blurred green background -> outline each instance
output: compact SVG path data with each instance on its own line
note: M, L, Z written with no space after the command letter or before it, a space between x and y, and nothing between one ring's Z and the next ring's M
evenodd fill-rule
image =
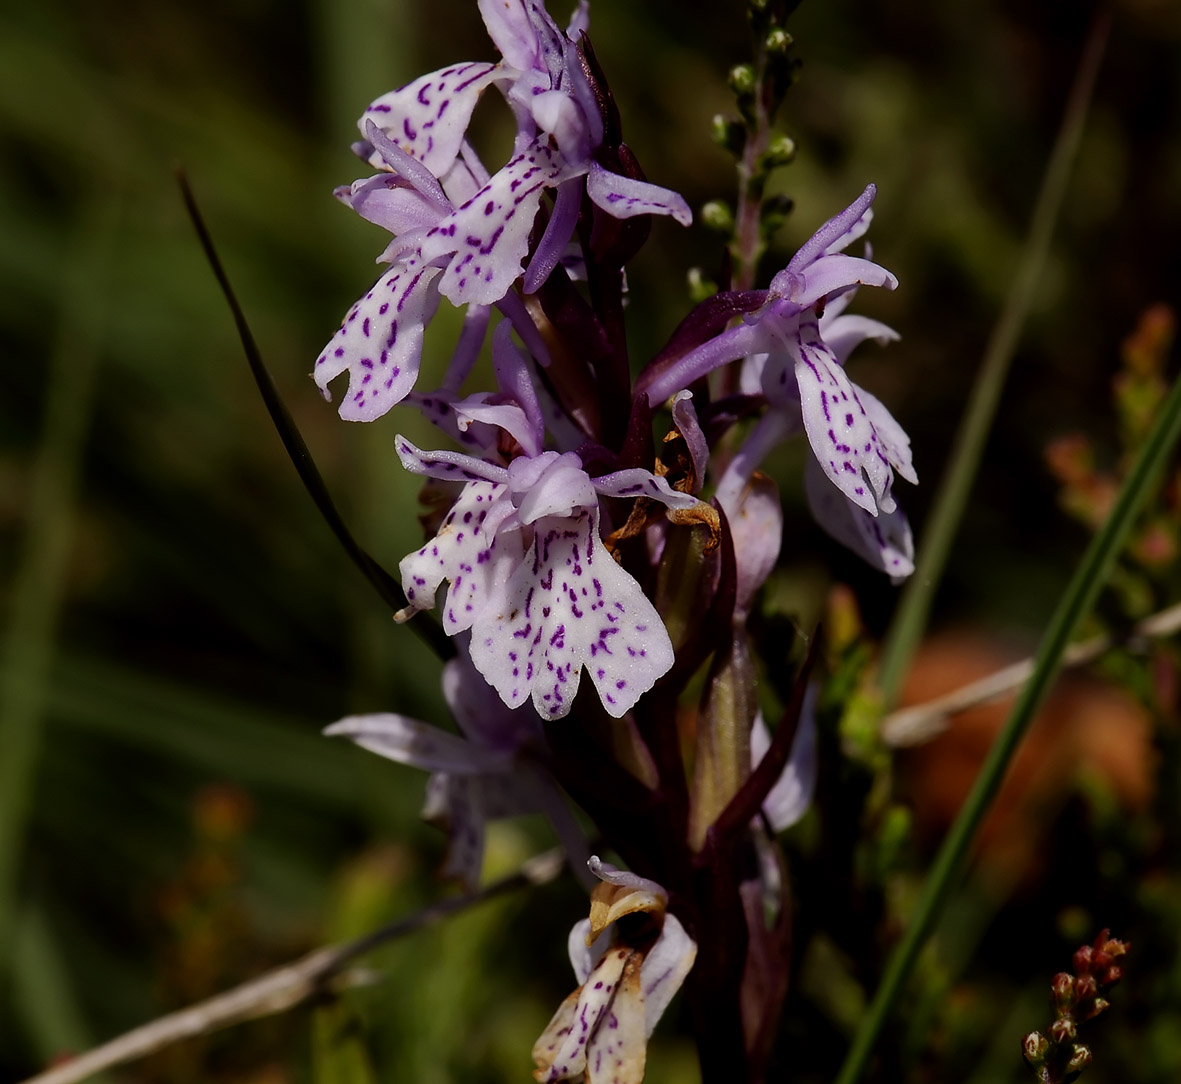
M394 432L431 439L408 413L365 427L342 424L306 377L317 353L371 277L383 237L331 199L331 188L365 173L348 152L356 116L374 96L451 60L492 58L492 48L469 0L350 0L305 4L220 0L205 4L49 0L0 12L0 582L4 641L0 752L0 1076L9 1080L335 938L353 935L438 897L443 837L416 820L425 778L319 736L320 727L351 711L398 710L443 724L435 663L411 633L395 626L317 518L272 430L178 196L172 169L184 166L279 387L357 536L388 568L420 541L415 491L391 452ZM868 346L852 367L911 433L922 487L898 494L920 536L926 507L982 349L1010 280L1093 4L806 2L791 21L804 68L779 125L801 148L781 182L797 206L762 277L872 179L879 187L873 251L903 285L858 304L902 333L885 355ZM1114 456L1110 387L1120 344L1150 302L1181 300L1181 12L1171 0L1122 0L1051 256L936 614L937 627L969 625L1028 645L1086 539L1059 510L1041 452L1050 438L1081 429ZM571 985L564 934L584 906L576 887L563 883L490 905L375 956L383 980L332 1009L301 1011L186 1045L110 1076L128 1081L331 1081L346 1036L361 1034L381 1080L527 1080L530 1044ZM653 181L679 189L694 207L734 192L731 162L709 139L711 117L730 108L726 71L749 56L743 5L596 0L591 36L622 111L625 135ZM995 1011L928 1020L939 1057L913 1060L917 1080L971 1064L992 1080L1020 1080L1019 1033L1047 1023L1043 987L1069 957L1070 925L1024 932L1043 949L992 974L999 1005L1022 993L1030 1012L1005 1033ZM789 516L783 579L801 623L814 620L830 582L852 583L870 631L882 631L895 597L887 583L829 545L806 517L791 452L782 456ZM649 357L686 311L688 266L718 273L720 240L661 221L630 274L633 357ZM507 871L549 838L528 821L494 833L486 875ZM692 1044L671 1026L652 1057L651 1080L694 1080ZM443 312L428 334L426 371L440 373L459 325ZM1177 1015L1181 992L1174 946L1158 977ZM1129 1050L1152 1020L1112 1021ZM1155 1079L1130 1075L1099 1057L1093 1080ZM1030 922L1072 901L1059 890ZM831 1065L833 1051L800 1063Z

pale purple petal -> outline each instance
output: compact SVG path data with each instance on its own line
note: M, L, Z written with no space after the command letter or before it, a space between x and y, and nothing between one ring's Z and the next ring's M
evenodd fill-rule
M825 317L821 318L820 323L821 334L829 348L840 363L844 364L854 348L867 339L872 339L882 345L900 338L897 332L885 324L867 317L856 315L845 315L829 320L829 312L826 308Z
M518 404L528 422L528 430L514 431L513 435L529 457L541 454L544 441L545 427L535 382L527 360L512 341L510 321L502 321L494 333L492 343L493 368L500 391Z
M729 517L739 506L742 495L753 473L761 464L773 448L799 430L801 424L797 413L790 413L783 409L773 409L767 411L752 428L743 444L731 459L718 483L714 496Z
M873 515L892 512L896 506L890 492L893 476L891 468L873 425L857 395L857 390L820 338L814 315L808 312L800 316L799 337L788 337L786 344L794 358L804 424L813 451L830 481L852 501Z
M637 381L637 391L645 392L651 404L656 405L722 365L767 348L767 333L756 324L745 322L723 332L690 351L649 379Z
M635 581L616 564L599 539L598 507L571 518L545 517L536 522L534 540L522 563L513 573L498 606L487 606L474 623L471 650L473 662L506 703L515 707L531 695L541 717L551 719L567 715L578 687L582 667L586 665L607 713L619 718L673 665L672 645L659 616Z
M606 170L592 160L587 177L587 192L591 200L614 217L622 219L641 214L657 214L668 215L684 226L692 224L692 213L684 199L674 191L646 182L624 177Z
M491 602L510 570L519 564L523 556L519 532L499 530L514 510L502 486L479 480L468 484L445 519L437 535L420 549L401 559L399 569L410 612L433 607L438 586L445 580L451 581L442 614L444 629L450 636L469 628Z
M404 469L412 473L452 481L485 481L503 485L509 481L508 469L465 454L446 450L425 451L418 448L399 434L395 439L395 448Z
M562 170L551 151L536 144L514 158L477 193L427 233L422 242L422 257L427 263L454 253L439 282L439 291L456 306L468 303L493 304L505 296L520 273L522 262L528 250L529 235L539 207L543 190L556 182Z
M799 271L826 253L838 251L865 232L861 221L876 197L876 185L869 184L860 197L842 212L824 224L797 252L781 275ZM779 275L772 281L771 292L782 293L776 285Z
M483 779L479 777L451 775L432 776L431 785L436 789L423 813L424 819L444 822L449 834L449 846L444 864L440 872L444 877L456 879L471 892L478 887L484 858L486 825L488 818L481 804ZM435 812L441 805L441 812L428 818L427 811Z
M360 216L399 237L405 245L408 239L401 236L419 230L425 231L436 224L443 213L435 203L428 199L401 178L390 173L384 173L356 181L352 185L336 189L334 195Z
M507 754L516 752L522 745L542 740L541 720L530 710L511 710L498 700L489 697L487 684L472 664L465 645L456 656L444 666L442 684L444 698L456 723L467 738L478 745Z
M357 124L362 133L366 134L366 123L371 120L406 152L421 162L438 177L444 174L457 156L473 111L482 91L499 76L497 66L485 63L462 63L428 74L401 88L381 96L370 105ZM376 150L369 163L380 169L383 161Z
M589 31L589 0L580 0L571 14L566 33L571 40L577 41L580 35Z
M852 503L826 480L819 465L808 463L805 467L805 489L811 511L818 523L834 538L875 567L889 574L893 582L899 583L914 571L914 548L912 534L904 514L899 510L874 516Z
M694 492L699 492L705 478L709 459L709 449L708 444L699 424L691 393L687 391L680 391L673 397L672 414L673 422L684 441L691 460L696 486Z
M463 382L469 374L478 356L487 332L491 311L488 306L470 305L467 309L462 330L446 374L441 390L451 394L457 393Z
M380 155L385 165L406 181L426 200L435 206L439 215L449 213L453 208L451 202L445 194L438 178L425 164L403 149L383 132L373 120L365 119L364 124L365 133L376 153Z
M601 881L620 887L632 888L652 895L667 903L668 897L667 891L659 883L602 861L597 855L591 855L587 862L590 872Z
M699 501L694 496L674 490L665 479L643 468L630 468L597 477L592 480L595 491L602 495L626 498L645 497L659 501L674 509L687 509L695 507Z
M547 346L521 298L514 292L509 292L495 305L510 322L528 351L541 366L548 366L550 359Z
M737 578L734 611L735 621L745 620L755 595L775 567L782 542L783 512L776 484L768 477L760 475L749 481L736 502L723 505L733 541Z
M521 523L531 524L542 517L567 517L598 505L595 491L576 454L548 451L532 458L521 457L513 461L508 468L508 487L518 508Z
M878 264L862 259L841 254L821 256L801 270L780 272L772 282L772 292L801 308L807 308L834 292L843 291L855 285L883 286L892 290L898 286L896 277Z
M586 982L595 965L601 957L610 939L610 934L605 930L588 946L587 939L591 932L591 924L589 919L580 919L572 928L568 937L568 953L577 981L580 986Z
M575 177L559 185L556 191L554 205L542 237L525 273L522 288L526 294L535 293L546 280L563 255L576 227L580 207L583 188L581 177Z
M502 755L476 746L459 737L420 721L398 714L381 713L346 717L324 729L324 735L350 737L355 743L372 752L397 762L433 772L468 774L504 769L508 762Z
M382 276L369 292L350 309L340 328L316 362L313 378L328 399L328 384L341 373L349 371L349 387L338 411L344 420L371 421L385 414L413 388L420 366L425 327L438 304L437 268L399 263Z
M643 962L641 973L646 1036L651 1037L656 1025L695 962L697 947L677 918L670 913L666 913L661 934Z
M775 832L783 831L799 821L812 803L817 777L817 761L814 687L809 687L793 741L789 761L764 801L763 810ZM756 716L751 733L751 752L752 768L757 767L770 748L771 736L760 711Z

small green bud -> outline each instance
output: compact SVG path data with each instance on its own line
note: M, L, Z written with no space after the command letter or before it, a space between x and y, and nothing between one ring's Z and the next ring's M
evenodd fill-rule
M731 88L738 95L749 95L754 93L757 83L757 78L753 67L748 64L738 64L730 71L728 81Z
M785 135L777 135L771 139L767 148L761 157L761 164L763 168L768 169L786 165L792 161L796 152L796 146L793 140Z
M716 200L703 205L701 212L701 221L708 229L727 234L732 233L734 228L734 221L733 212L724 201Z
M718 287L716 283L706 278L701 268L695 267L689 269L687 277L690 297L694 304L698 304L717 293Z
M768 52L774 54L781 54L786 52L793 42L792 35L780 27L775 27L768 34L765 40L765 47Z
M741 155L745 145L747 130L743 122L728 117L723 114L716 114L711 123L711 135L714 142L737 157Z

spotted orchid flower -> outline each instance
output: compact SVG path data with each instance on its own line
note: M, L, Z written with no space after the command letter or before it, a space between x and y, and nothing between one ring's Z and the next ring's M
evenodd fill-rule
M819 520L834 536L899 580L913 571L913 549L908 528L891 492L895 474L917 484L907 436L880 401L850 381L842 366L850 351L867 337L884 343L898 336L882 323L842 312L858 285L897 287L895 276L870 260L844 255L844 250L868 230L876 188L871 184L857 201L818 230L771 283L766 303L736 326L686 354L643 385L651 401L663 399L723 364L745 358L744 390L762 392L769 406L719 480L717 494L722 507L737 500L753 471L775 445L802 429L806 434L816 462L810 466L810 502Z
M584 1080L589 1084L640 1084L644 1075L647 1041L695 962L697 947L675 915L667 910L668 894L655 882L615 868L593 856L588 865L602 883L592 892L591 917L574 925L569 938L570 959L580 985L559 1008L534 1046L535 1078L541 1084ZM605 929L626 915L648 914L658 926L658 935L644 929L630 938L620 937L608 948Z
M569 712L585 666L607 713L619 718L673 665L672 644L658 614L635 580L616 563L601 541L599 495L653 498L672 508L693 508L697 499L672 490L661 478L638 468L590 478L577 454L542 450L521 440L525 453L504 466L456 452L424 452L399 435L395 446L406 470L438 479L464 482L463 490L434 539L401 561L400 570L409 605L402 618L434 605L435 592L444 580L451 582L443 609L443 627L449 635L471 629L471 660L509 707L519 707L529 696L542 719L560 718Z
M491 820L539 811L548 814L576 874L581 875L587 852L584 836L552 780L527 753L545 746L540 720L528 705L514 711L487 699L484 682L463 653L443 667L443 694L462 737L404 715L389 713L349 716L325 728L325 735L349 737L359 745L386 758L431 772L422 818L445 827L450 841L443 873L472 890L478 887L483 861L486 827Z

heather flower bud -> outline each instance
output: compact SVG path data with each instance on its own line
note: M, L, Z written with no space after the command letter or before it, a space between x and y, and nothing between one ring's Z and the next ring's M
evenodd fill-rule
M1091 1052L1088 1047L1081 1045L1074 1046L1071 1058L1066 1067L1067 1074L1077 1074L1092 1064L1093 1058Z
M1070 1012L1076 1004L1075 983L1074 977L1070 973L1062 972L1056 975L1052 982L1051 990L1056 1011L1060 1015Z
M1028 1064L1035 1070L1040 1070L1044 1064L1050 1043L1038 1030L1027 1035L1023 1040L1023 1055Z
M1071 1041L1076 1037L1076 1026L1073 1020L1068 1016L1051 1023L1050 1034L1053 1043L1060 1044Z
M1095 996L1098 991L1098 985L1094 976L1090 974L1086 974L1075 979L1074 984L1074 989L1076 1002L1081 1002Z
M1093 953L1093 948L1089 945L1085 945L1074 953L1073 960L1073 969L1077 975L1085 975L1091 972Z

